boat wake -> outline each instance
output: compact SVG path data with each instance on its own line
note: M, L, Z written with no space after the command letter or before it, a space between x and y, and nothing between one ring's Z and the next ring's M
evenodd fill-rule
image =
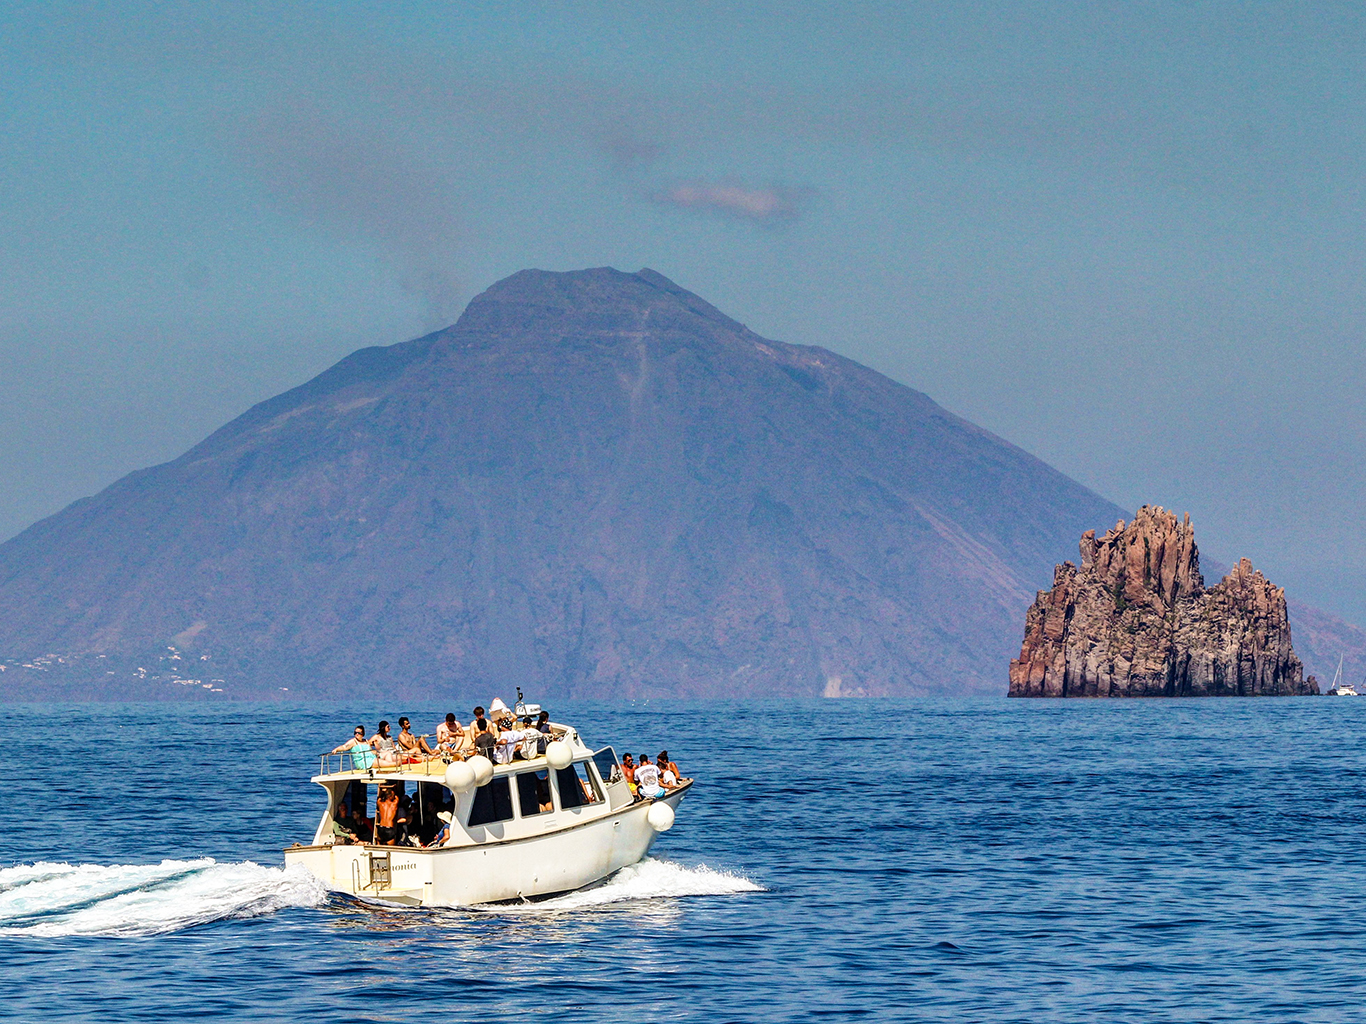
M131 865L74 864L45 862L0 869L0 936L68 937L73 936L128 938L165 934L221 920L251 918L293 907L317 907L327 902L328 894L322 883L301 867L271 868L250 862L224 863L204 858L192 860L164 860L157 864ZM763 887L740 875L703 866L691 868L666 861L648 859L619 871L600 885L541 902L474 909L503 914L584 910L616 904L680 897L711 896L764 891Z
M639 863L622 869L599 885L535 903L499 906L496 912L521 911L537 913L551 911L588 909L617 903L667 898L724 895L766 891L763 887L741 875L701 865L691 868L664 860L647 859Z
M318 906L328 897L322 883L301 868L268 868L251 862L219 863L210 858L183 861L164 860L158 864L132 865L75 864L40 862L0 870L0 935L130 937L162 934L220 920L250 918L287 908Z

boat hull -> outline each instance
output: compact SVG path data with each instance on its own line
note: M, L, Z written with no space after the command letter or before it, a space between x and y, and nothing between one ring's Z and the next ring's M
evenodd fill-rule
M415 906L455 907L547 896L586 887L644 858L658 835L646 818L653 801L634 804L586 821L536 835L504 840L494 838L476 845L422 849L398 846L342 845L295 847L285 850L286 865L301 864L333 891ZM676 809L684 793L680 790L658 800Z

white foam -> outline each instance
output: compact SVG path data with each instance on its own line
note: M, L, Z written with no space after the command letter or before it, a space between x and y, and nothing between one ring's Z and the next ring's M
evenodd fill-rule
M622 869L601 885L536 903L496 907L496 912L538 912L587 909L621 902L654 900L666 898L723 895L765 891L764 887L738 874L701 865L690 868L672 862L648 858L639 863Z
M23 934L49 937L74 935L128 937L167 933L222 919L252 917L286 908L318 905L327 897L322 883L300 867L268 868L249 862L221 864L206 858L189 861L164 860L158 864L130 865L67 864L43 862L0 870L0 934Z

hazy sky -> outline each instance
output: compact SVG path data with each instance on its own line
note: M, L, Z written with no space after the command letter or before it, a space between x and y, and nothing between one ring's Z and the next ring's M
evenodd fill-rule
M704 4L511 5L9 4L0 7L0 539L136 468L171 458L250 405L302 381L358 346L402 341L453 320L470 296L518 268L654 267L769 338L828 346L923 391L1127 507L1154 502L1194 514L1202 549L1227 560L1246 554L1295 595L1366 624L1363 298L1366 15L1358 5Z

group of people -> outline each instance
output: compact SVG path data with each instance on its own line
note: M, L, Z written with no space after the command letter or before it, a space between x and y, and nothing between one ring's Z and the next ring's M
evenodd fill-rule
M373 818L366 814L364 786L356 793L350 793L340 802L333 820L333 831L338 843L372 842L378 845L439 846L448 839L453 807L449 797L436 786L420 787L418 797L410 796L401 782L380 785L375 804L375 814Z
M565 731L550 724L549 712L518 716L501 699L494 699L487 710L477 705L466 727L450 712L431 734L413 735L408 717L398 718L399 732L393 736L389 721L380 721L375 732L367 738L365 726L357 725L350 739L334 748L332 754L349 754L355 768L398 767L437 758L449 762L481 755L498 765L544 756L549 743ZM419 784L417 796L409 796L402 781L381 783L371 818L366 812L365 784L357 781L338 806L332 825L337 843L370 842L382 845L438 846L449 838L455 799L440 784ZM641 753L638 762L629 752L621 758L620 771L636 800L662 797L688 783L666 750L654 757ZM551 810L548 776L542 784L546 792L538 798L540 811ZM594 802L585 788L585 802Z
M350 753L355 767L365 769L373 766L392 767L438 758L446 761L463 760L480 753L498 765L545 754L547 744L557 736L546 711L541 711L534 720L529 714L519 718L501 699L494 699L486 712L483 706L475 706L469 726L462 726L453 713L448 713L433 734L413 735L408 717L398 719L400 732L393 737L389 721L380 721L376 732L367 738L365 727L357 725L350 739L332 750L333 754Z
M658 798L690 781L683 778L677 764L670 759L667 751L661 751L653 762L648 753L641 753L638 764L630 753L623 755L621 762L622 772L633 794L640 798Z

